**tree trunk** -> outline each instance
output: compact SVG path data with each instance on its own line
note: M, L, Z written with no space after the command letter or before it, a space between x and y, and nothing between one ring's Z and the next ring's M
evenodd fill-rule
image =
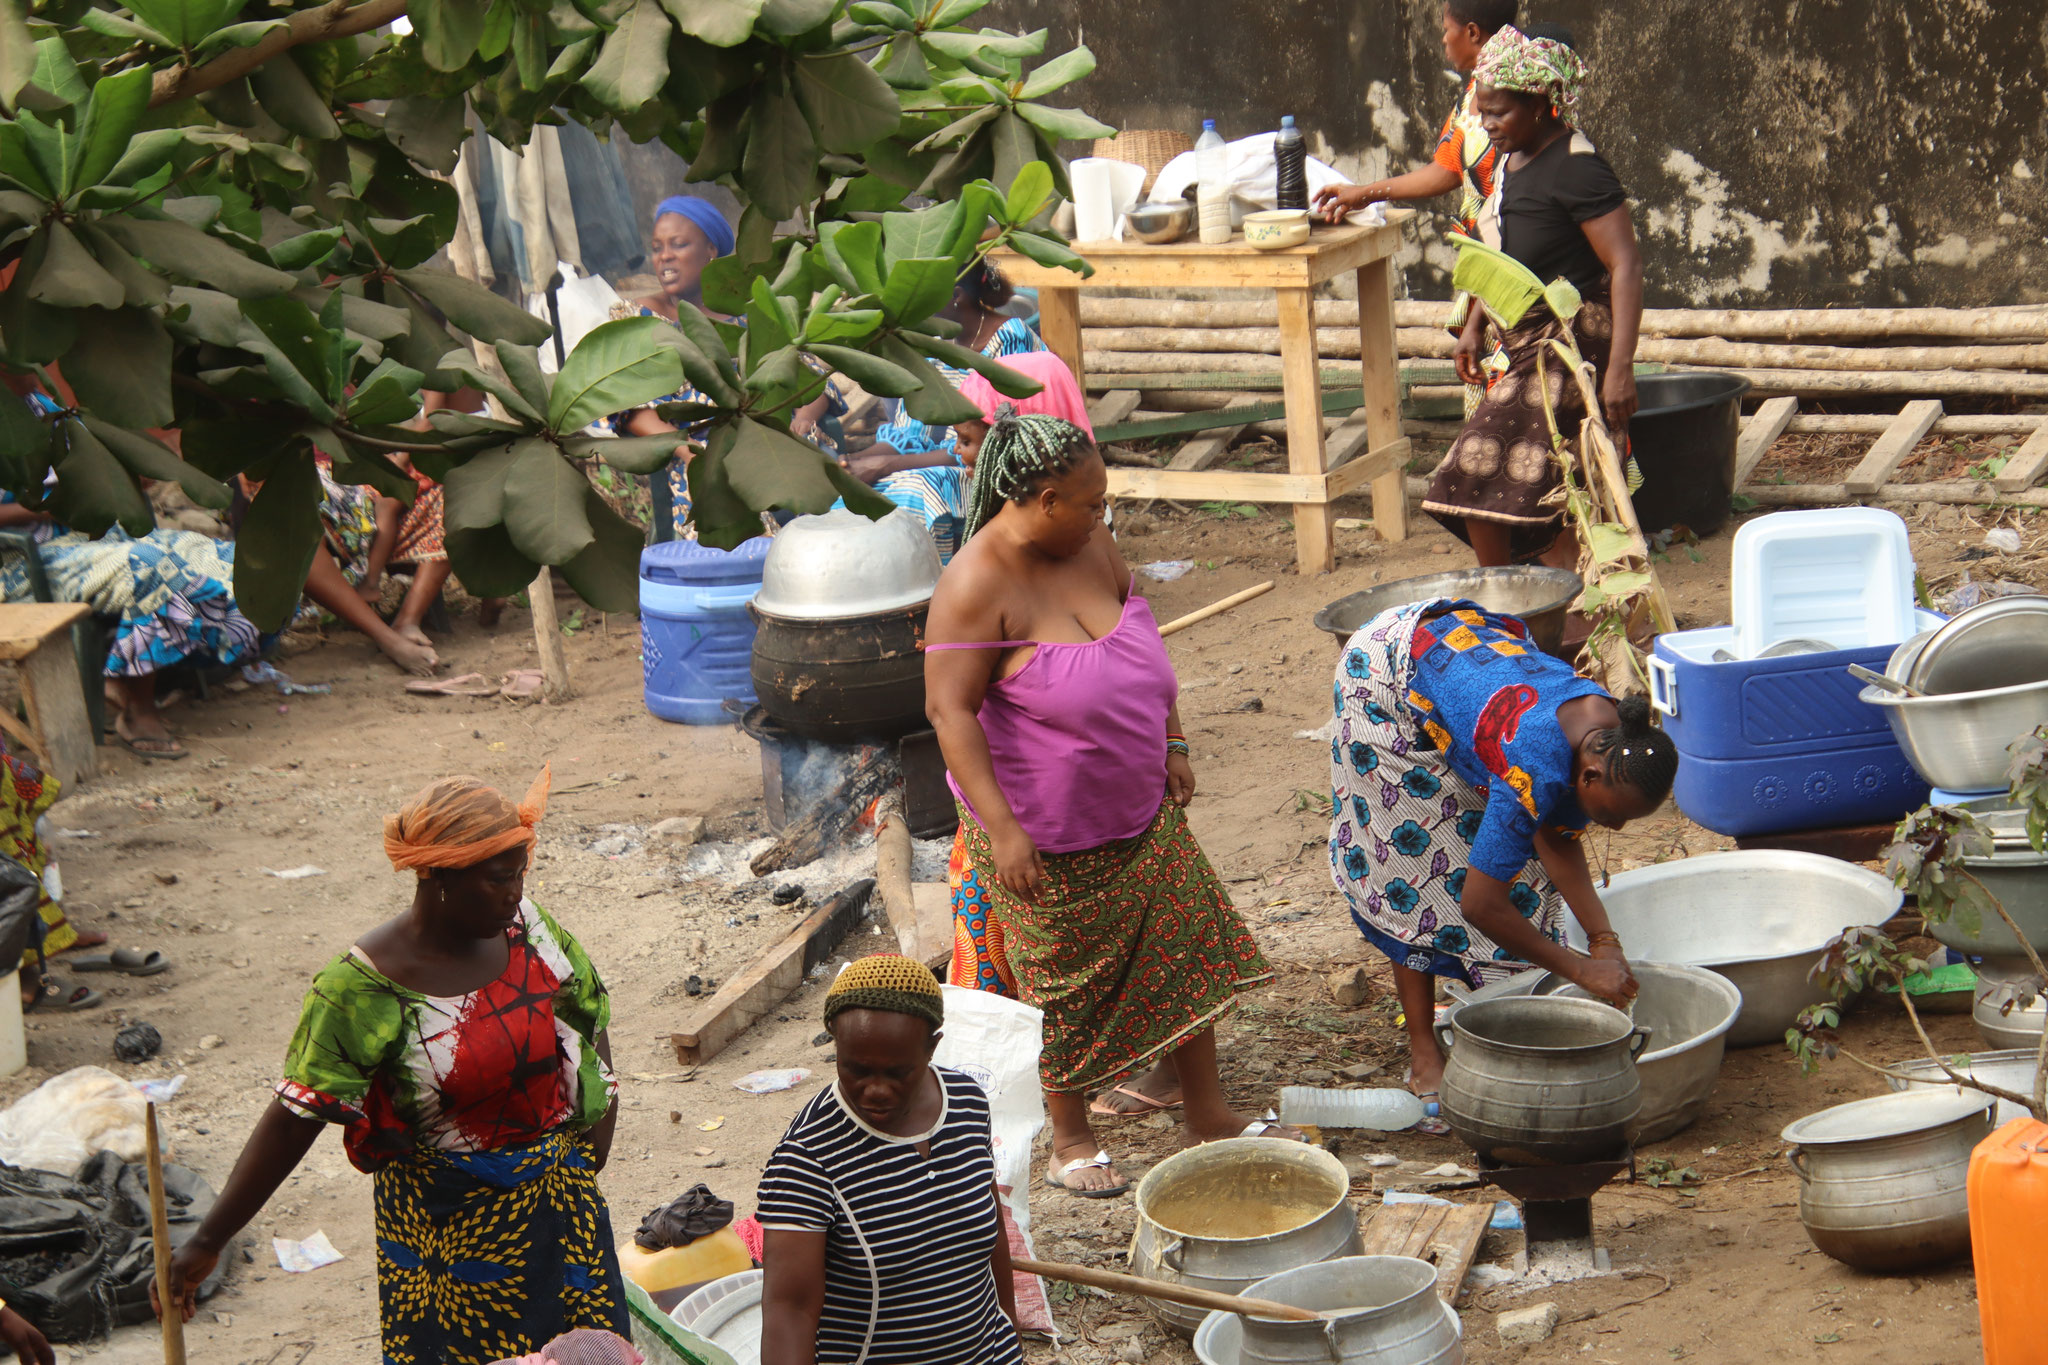
M573 696L563 639L558 625L551 569L543 565L529 588L529 599L536 644L543 675L543 698L550 703L564 702Z

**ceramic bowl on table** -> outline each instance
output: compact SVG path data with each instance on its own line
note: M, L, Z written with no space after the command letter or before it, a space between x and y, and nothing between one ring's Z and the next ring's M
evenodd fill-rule
M1243 229L1247 244L1262 250L1278 250L1301 246L1309 239L1311 225L1308 210L1291 209L1262 211L1245 215Z

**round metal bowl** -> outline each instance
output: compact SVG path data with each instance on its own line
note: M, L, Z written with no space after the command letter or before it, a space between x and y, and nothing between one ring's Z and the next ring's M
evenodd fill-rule
M2048 595L2015 595L1988 600L1962 612L1933 632L1898 677L1919 692L1938 695L1976 693L2048 680Z
M1911 697L1901 696L1872 685L1862 688L1858 698L1883 712L1904 754L1918 773L1936 788L1964 792L1987 791L2005 786L2009 762L2008 745L2048 720L2048 677L2036 681L1986 690Z
M1528 625L1531 637L1542 651L1559 657L1567 610L1584 586L1576 572L1540 565L1465 569L1401 580L1342 597L1322 608L1313 619L1315 626L1344 643L1362 626L1387 610L1419 601L1470 599L1488 610L1516 617Z
M1828 998L1827 990L1807 977L1825 946L1848 927L1883 924L1898 912L1903 893L1879 873L1821 855L1773 849L1706 854L1619 873L1599 894L1632 960L1706 967L1729 979L1743 995L1742 1011L1726 1036L1728 1046L1740 1047L1780 1041L1802 1008ZM1584 950L1584 932L1568 919L1567 933L1574 946Z
M1957 1073L2021 1094L2031 1093L2036 1066L2036 1052L2031 1046L1969 1054L1958 1065L1953 1058L1948 1063ZM1891 1065L1886 1081L1893 1090L1902 1091L1912 1087L1949 1087L1954 1084L1948 1080L1941 1063L1933 1058L1921 1058ZM2027 1108L2000 1098L1994 1120L1996 1126L2031 1115Z
M876 521L841 507L819 515L796 518L776 534L763 566L762 586L752 603L762 613L793 620L822 620L863 616L915 606L930 599L942 571L936 546L919 517L901 508Z
M1995 896L2037 953L2048 953L2048 856L2023 844L2017 848L1998 846L1991 855L1963 858L1964 868ZM1980 915L1976 933L1970 933L1953 917L1928 925L1928 933L1944 945L1970 957L2024 959L2025 954L2009 928L1994 912ZM1980 978L1993 974L1980 967Z
M1125 214L1126 233L1140 241L1149 244L1166 244L1181 240L1187 233L1193 221L1194 210L1192 205L1184 203L1148 203L1135 206Z
M1725 1055L1726 1037L1742 1009L1742 994L1728 978L1702 967L1630 961L1641 990L1630 1016L1636 1024L1650 1028L1650 1038L1636 1061L1642 1106L1631 1134L1637 1146L1661 1141L1694 1123L1714 1089ZM1585 991L1553 973L1532 970L1468 993L1452 1009L1510 995L1557 995L1587 999Z

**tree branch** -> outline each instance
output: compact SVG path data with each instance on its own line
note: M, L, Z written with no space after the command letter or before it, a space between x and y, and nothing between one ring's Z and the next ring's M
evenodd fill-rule
M212 90L249 74L269 60L299 45L354 35L385 26L406 12L409 0L370 0L352 7L347 0L332 0L323 7L294 14L284 25L250 48L234 50L194 68L181 64L154 75L150 107L158 107Z
M2044 1113L2038 1101L2032 1097L2016 1093L1975 1078L1973 1074L1960 1074L1952 1069L1946 1059L1935 1047L1925 1030L1902 978L1899 994L1913 1028L1928 1056L1938 1063L1949 1080L1960 1086L1969 1088L2025 1106L2036 1119L2048 1120L2048 1113Z

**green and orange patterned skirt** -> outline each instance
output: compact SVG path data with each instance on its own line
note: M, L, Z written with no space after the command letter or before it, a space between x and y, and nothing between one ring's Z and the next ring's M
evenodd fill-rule
M961 815L969 861L989 900L989 920L998 927L1021 998L1045 1013L1040 1080L1052 1093L1086 1092L1122 1079L1221 1019L1248 989L1274 976L1189 828L1183 810L1169 799L1143 835L1075 853L1045 855L1046 886L1038 904L1021 902L997 883L991 839L963 806Z

